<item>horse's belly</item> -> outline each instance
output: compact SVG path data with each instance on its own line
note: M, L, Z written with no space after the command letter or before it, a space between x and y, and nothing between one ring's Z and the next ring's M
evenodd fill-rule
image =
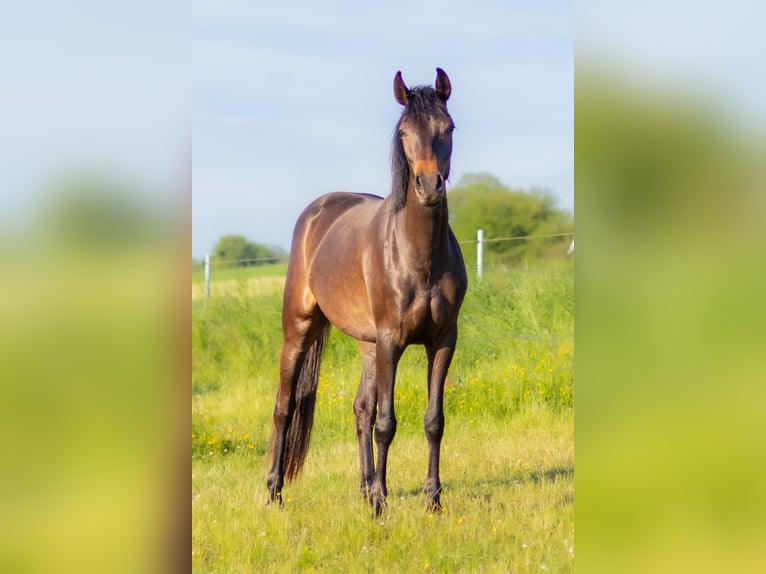
M365 301L357 300L353 298L345 297L339 299L335 296L325 297L319 294L317 301L322 312L333 325L344 333L355 339L371 342L376 341L376 327L369 309L369 304Z
M374 342L377 334L365 278L364 262L365 258L358 235L347 230L362 227L353 217L358 215L358 211L351 210L339 215L331 227L317 245L308 267L308 285L322 312L335 327L355 339ZM347 219L352 219L351 224L343 226Z
M342 273L343 266L337 262L333 264L319 265L313 269L309 276L309 286L315 299L322 312L333 325L346 334L358 340L374 341L376 336L376 328L364 283L360 282L354 274Z

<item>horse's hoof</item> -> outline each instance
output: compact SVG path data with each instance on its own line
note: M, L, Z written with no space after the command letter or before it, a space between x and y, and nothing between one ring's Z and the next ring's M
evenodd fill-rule
M434 497L429 496L427 499L426 506L426 512L433 514L443 514L443 508L440 501L440 497L437 493Z
M270 492L269 499L267 502L267 506L271 506L274 502L277 502L280 509L284 507L284 503L280 492L272 494Z
M428 500L426 507L426 511L431 514L443 514L443 508L440 502L431 500Z
M372 486L363 485L360 489L365 501L371 506L374 506L375 495L374 495Z
M373 518L378 518L382 516L384 512L387 512L388 508L387 501L386 497L381 494L377 494L372 502Z

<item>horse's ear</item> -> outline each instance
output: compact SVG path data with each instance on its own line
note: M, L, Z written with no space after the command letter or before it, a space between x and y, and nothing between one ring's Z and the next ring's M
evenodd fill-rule
M409 90L404 83L402 78L401 71L398 71L395 76L394 81L394 92L395 98L400 105L406 106L407 104L409 94Z
M435 84L435 89L437 93L442 100L446 102L450 96L451 92L451 84L449 79L446 73L440 68L436 68L437 76Z

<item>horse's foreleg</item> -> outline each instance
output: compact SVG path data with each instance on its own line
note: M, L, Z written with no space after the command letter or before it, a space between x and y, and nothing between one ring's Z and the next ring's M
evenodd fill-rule
M396 348L388 337L379 337L376 347L375 365L376 369L376 385L378 409L377 416L374 426L377 451L377 460L375 476L373 484L373 508L376 515L380 515L386 505L387 488L386 483L386 474L388 451L396 432L397 423L394 410L394 387L397 364L402 353L401 349Z
M375 423L377 398L375 383L375 344L360 342L359 346L361 351L363 368L358 391L353 406L356 419L356 427L359 445L359 451L361 478L361 490L368 502L373 503L372 490L375 473L372 445L372 430Z
M425 491L427 498L427 509L431 512L442 512L440 496L442 490L439 471L440 461L440 447L445 425L443 408L444 386L447 373L454 353L457 336L456 329L450 335L437 344L427 348L428 360L428 405L424 418L424 427L429 446L429 456L428 471L425 483Z

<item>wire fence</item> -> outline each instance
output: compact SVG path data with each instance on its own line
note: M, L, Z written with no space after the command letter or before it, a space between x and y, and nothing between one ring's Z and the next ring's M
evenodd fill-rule
M221 274L225 277L216 279L215 294L259 294L280 292L284 287L284 276L283 269L262 276L256 266L260 264L278 263L286 261L271 257L266 257L220 261L211 261L211 256L207 256L203 262L193 262L192 269L193 273L203 272L203 277L192 281L192 299L204 296L206 300L211 296L212 269L238 268L240 270ZM574 232L542 234L493 238L483 238L477 233L477 239L460 241L461 245L477 245L477 266L468 266L468 270L481 280L482 272L493 272L503 274L552 274L561 273L561 269L555 266L540 267L516 266L502 262L489 264L481 263L481 251L484 243L524 240L537 240L549 238L572 237L572 242L566 256L572 255ZM481 334L464 333L463 339L479 338L486 344L501 344L510 340L553 344L562 341L561 336L545 333L538 333L533 330L518 331L513 328L494 333L480 330L480 326L472 326ZM244 265L253 265L245 270Z
M563 233L544 234L534 235L508 236L509 237L490 238L463 240L457 242L461 244L475 244L481 241L485 243L496 242L543 238L564 237L574 237L574 232L565 232Z
M574 238L574 232L561 232L563 233L540 234L522 235L492 238L458 240L459 245L465 245L476 244L481 242L486 243L550 238L561 237L570 237ZM277 257L270 256L265 257L242 259L227 259L216 262L217 265L223 265L230 267L264 264L273 264L278 263L282 260ZM196 270L203 269L206 261L202 261L192 261L192 270Z
M507 272L512 270L506 263L493 263L488 265L484 263L484 244L489 243L571 237L572 241L566 255L572 255L574 247L574 232L523 235L489 238L485 238L483 230L478 230L476 239L458 241L462 245L477 245L476 258L476 265L468 267L470 271L475 272L478 278L482 279L484 271L500 270ZM202 271L203 275L203 285L202 290L205 297L209 298L211 292L212 270L214 262L216 267L227 268L254 267L264 264L274 264L284 260L274 256L243 259L223 260L213 262L211 256L207 255L202 262L192 262L192 274ZM542 273L551 272L551 269L539 268L529 268L525 265L523 272L538 272ZM264 284L275 285L279 283L274 278L261 278L261 288ZM196 292L193 285L193 298ZM260 279L256 277L252 279Z
M276 264L284 260L277 257L259 257L261 258L237 259L228 259L217 261L215 261L216 266L234 267L249 266L255 266L261 264ZM203 269L206 264L204 258L203 261L192 261L192 271L196 270Z

